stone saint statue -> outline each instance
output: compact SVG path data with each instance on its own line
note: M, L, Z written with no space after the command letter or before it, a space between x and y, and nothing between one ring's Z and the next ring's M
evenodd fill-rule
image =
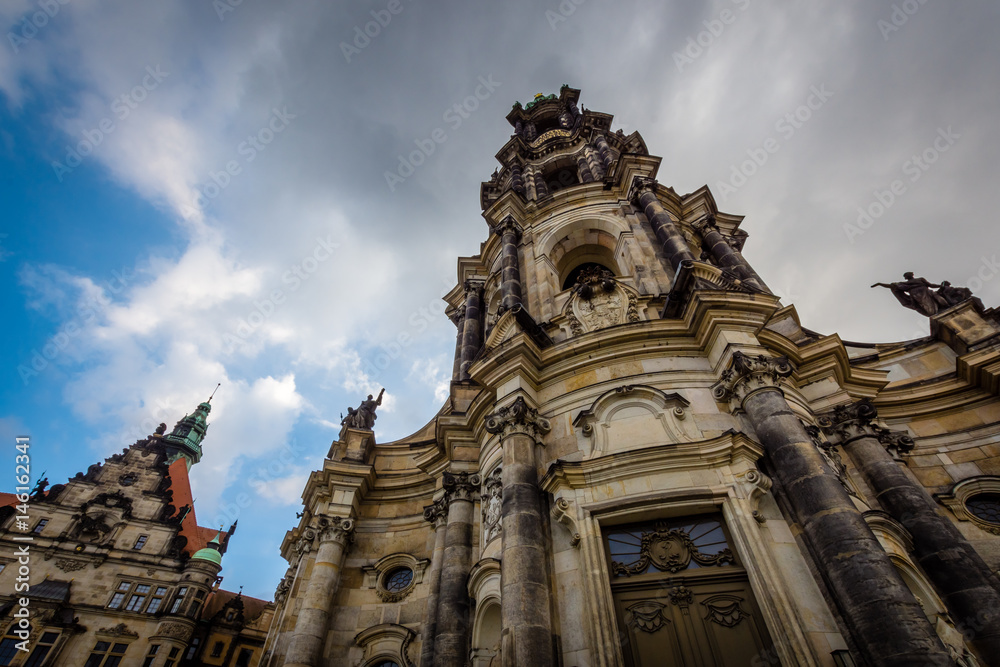
M951 305L944 297L931 290L942 286L931 283L922 277L916 278L912 272L905 272L904 281L890 284L880 283L872 284L872 288L880 286L889 288L892 293L903 306L915 310L928 317L935 315L938 311L947 308Z
M377 417L376 412L377 407L381 405L384 392L384 388L382 388L377 399L373 399L373 395L369 394L366 400L362 401L360 405L356 410L349 407L347 416L343 418L341 424L352 428L368 430L373 430L374 423Z

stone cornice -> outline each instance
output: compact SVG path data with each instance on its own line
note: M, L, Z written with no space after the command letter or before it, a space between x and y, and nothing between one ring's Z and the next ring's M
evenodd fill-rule
M482 480L478 474L472 474L464 472L458 473L445 472L443 476L443 485L445 492L444 501L448 504L457 500L468 501L472 501L475 495L478 491Z
M488 433L501 435L501 438L517 434L527 435L540 442L542 436L551 430L550 421L539 415L538 410L529 406L522 396L518 396L511 404L501 408L485 419L485 428Z
M771 388L781 390L781 379L792 375L793 369L787 357L771 357L764 355L749 355L737 350L731 358L728 368L722 372L720 379L712 388L713 397L721 401L733 399L741 406L747 397L759 390Z

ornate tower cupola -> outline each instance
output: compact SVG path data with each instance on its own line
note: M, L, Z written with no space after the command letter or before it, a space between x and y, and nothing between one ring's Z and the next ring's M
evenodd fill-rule
M210 400L199 404L194 412L187 415L177 423L171 433L163 437L162 441L166 448L169 458L167 463L171 463L180 457L187 459L189 469L194 464L199 462L202 455L201 443L205 437L208 428L207 417L211 410Z

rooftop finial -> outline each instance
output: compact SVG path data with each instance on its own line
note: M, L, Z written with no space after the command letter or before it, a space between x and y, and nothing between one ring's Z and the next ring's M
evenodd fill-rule
M222 382L218 383L216 388L214 389L207 402L210 403L210 402L214 396L214 395L217 391L220 386L221 388L221 383Z

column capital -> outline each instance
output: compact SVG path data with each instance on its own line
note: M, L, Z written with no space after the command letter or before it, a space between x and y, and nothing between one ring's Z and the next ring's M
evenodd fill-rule
M550 421L539 415L537 409L530 407L521 395L511 404L501 408L494 413L486 417L485 426L487 432L494 434L499 433L502 437L514 434L524 434L532 437L537 441L546 433L551 430Z
M500 221L497 225L493 227L492 231L501 237L508 232L515 234L515 243L522 237L523 229L510 214Z
M720 380L712 388L713 396L718 400L735 399L741 405L749 395L761 389L772 388L780 389L780 379L791 375L793 368L787 357L770 357L766 355L749 355L737 350L733 355L728 368L722 372Z
M700 221L692 224L693 229L694 229L701 234L710 231L722 232L718 228L715 216L710 214Z
M629 201L634 201L647 192L655 194L655 189L659 183L655 179L641 176L636 176L633 180L628 196Z
M451 321L457 326L461 327L462 324L465 318L466 306L463 304L453 310L448 316Z
M446 524L447 516L447 503L446 498L442 498L425 507L423 511L424 519L430 522L434 528L436 530L442 527Z
M467 299L470 292L475 292L480 296L485 286L485 281L480 279L466 279L463 283L463 288Z
M318 535L321 543L333 541L345 547L353 540L354 522L352 519L341 517L334 517L320 516L318 520Z
M478 474L470 473L453 473L445 472L443 476L443 484L445 491L444 501L447 505L456 500L472 501L474 495L478 490L482 480Z
M892 456L895 460L902 460L901 455L908 453L914 448L915 443L912 437L906 431L891 431L876 425L876 436L880 442Z
M833 411L819 417L817 421L826 435L836 437L840 444L846 444L860 437L877 437L876 425L877 410L869 398L865 398L855 402L835 407Z

